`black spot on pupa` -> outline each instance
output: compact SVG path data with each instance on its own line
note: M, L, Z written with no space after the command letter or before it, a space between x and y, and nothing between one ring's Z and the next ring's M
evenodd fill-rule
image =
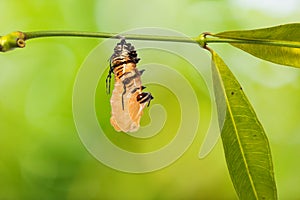
M232 95L236 94L232 91L231 94Z

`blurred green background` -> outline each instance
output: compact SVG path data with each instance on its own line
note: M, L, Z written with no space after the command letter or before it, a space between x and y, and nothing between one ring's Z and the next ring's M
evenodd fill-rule
M146 174L129 174L110 169L92 157L82 144L76 131L72 114L72 92L77 72L88 54L102 40L94 39L68 38L48 38L29 41L25 49L0 54L0 199L150 199L237 199L227 170L220 140L211 153L203 160L198 159L198 154L204 135L198 136L187 152L176 162L164 169ZM38 0L4 0L0 2L1 12L1 35L18 30L24 31L47 30L77 30L88 31L121 32L132 28L151 27L169 28L191 36L196 36L205 31L218 32L228 30L257 28L300 21L299 2L295 0L280 1L221 0L205 1L187 0L183 1L159 0L144 2L136 0L120 1L98 0L75 1L67 0L63 1L53 0L42 1ZM300 135L299 113L300 107L300 70L281 66L262 61L230 46L229 45L210 45L217 51L232 70L242 85L268 135L273 155L278 191L280 199L294 199L299 196L300 173L299 169ZM202 64L210 66L209 54L205 53Z

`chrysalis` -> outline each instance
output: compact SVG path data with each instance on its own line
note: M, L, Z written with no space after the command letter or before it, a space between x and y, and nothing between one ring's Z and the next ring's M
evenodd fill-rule
M141 76L145 70L137 70L136 65L140 60L137 56L137 54L134 48L130 43L126 43L125 39L122 39L116 46L114 49L114 52L110 59L110 66L109 73L106 79L107 94L110 90L111 74L114 74L115 83L110 102L112 108L110 121L112 125L116 131L131 132L137 131L140 126L140 120L143 113L143 109L148 105L153 98L151 93L141 91L145 88L141 82Z

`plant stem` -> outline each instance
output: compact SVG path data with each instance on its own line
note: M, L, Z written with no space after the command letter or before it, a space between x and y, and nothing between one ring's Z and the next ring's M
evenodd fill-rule
M129 34L119 35L115 33L93 32L89 32L67 31L38 31L36 32L24 32L26 40L35 38L50 37L81 37L104 38L110 38L119 39L123 37L127 39L136 40L160 41L178 42L189 43L199 43L203 48L206 44L213 43L219 43L252 44L270 45L275 46L283 46L287 47L300 48L300 43L295 45L295 42L281 41L259 40L247 39L243 39L219 38L211 34L207 33L202 34L198 37L193 38L173 36L164 36ZM208 35L212 36L213 38L205 37Z
M127 39L138 40L162 41L178 42L193 43L197 43L196 39L186 37L166 36L145 35L129 34L119 35L115 33L94 32L87 32L67 31L39 31L37 32L27 32L23 33L26 35L26 40L35 38L48 37L55 37L59 36L68 37L82 37L103 38L112 38L119 39L123 37Z
M194 38L174 36L145 35L129 34L119 35L115 33L91 32L65 31L47 31L25 32L16 32L0 37L0 51L4 52L13 49L17 47L21 48L25 47L25 41L36 38L53 37L81 37L104 38L113 38L118 39L123 38L134 40L162 41L174 42L193 43L197 44L204 48L209 49L205 46L210 43L221 43L244 44L251 44L266 45L286 47L295 48L300 48L300 43L285 41L260 40L258 39L234 38L222 38L212 34L208 33L204 33ZM209 35L211 37L205 37Z

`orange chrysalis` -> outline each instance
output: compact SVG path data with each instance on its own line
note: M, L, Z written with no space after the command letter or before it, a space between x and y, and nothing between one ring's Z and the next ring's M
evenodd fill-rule
M112 125L116 131L131 132L137 131L140 126L140 120L143 113L143 109L148 105L153 98L151 93L141 91L145 88L141 82L141 76L144 70L139 71L136 67L136 65L140 60L137 56L134 46L122 39L116 46L114 49L114 52L110 59L110 66L109 73L106 79L107 93L110 93L110 88L111 74L114 74L115 83L110 102L112 107L110 121Z

